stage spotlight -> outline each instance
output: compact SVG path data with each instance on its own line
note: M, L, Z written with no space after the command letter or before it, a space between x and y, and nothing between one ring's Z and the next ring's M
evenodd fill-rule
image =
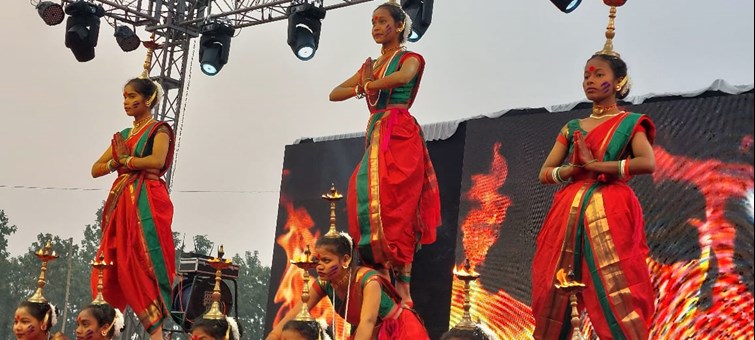
M214 21L206 24L200 30L201 34L200 43L199 56L202 72L210 76L217 74L227 62L229 57L231 39L234 34L235 29L227 23L219 21Z
M321 20L324 19L326 11L322 8L309 3L302 3L289 7L288 12L289 16L288 21L288 35L287 42L298 59L305 61L312 59L319 45L319 41L321 28Z
M551 0L552 3L560 10L565 13L569 13L576 9L580 4L582 0Z
M430 26L432 18L433 5L434 1L432 0L402 0L401 3L402 7L412 20L411 32L408 38L409 42L418 42Z
M64 18L64 11L62 5L48 1L41 1L36 7L39 15L43 20L46 24L51 26L60 24Z
M125 52L129 52L137 49L141 45L141 41L134 31L130 28L126 26L117 26L115 30L114 36L117 42L121 49Z
M100 18L105 14L103 6L81 1L77 1L66 6L65 11L68 16L66 25L65 46L69 48L79 62L85 62L91 60L95 57L95 48L97 44L99 30Z

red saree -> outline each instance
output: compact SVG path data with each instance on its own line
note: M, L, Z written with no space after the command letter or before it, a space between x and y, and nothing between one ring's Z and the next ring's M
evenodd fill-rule
M552 206L537 237L537 245L532 268L532 308L536 323L534 334L535 339L566 339L571 333L568 297L555 289L555 274L559 268L573 268L578 280L588 285L581 295L580 309L586 309L596 333L600 339L647 339L649 323L653 317L655 296L646 263L649 250L646 244L642 211L638 200L626 181L610 176L601 175L599 180L591 179L574 180L555 194ZM644 131L652 144L655 132L654 125L647 116L633 113L623 113L601 124L588 133L582 130L587 145L599 161L615 161L631 157L630 141L637 131ZM572 148L573 132L581 128L577 119L566 124L558 140Z
M402 307L400 298L392 285L375 271L366 267L360 267L352 279L347 302L348 306L337 296L333 294L333 289L330 283L317 280L312 288L320 294L326 296L331 300L337 313L353 326L352 331L356 330L360 322L364 288L370 281L377 281L380 285L382 290L378 315L378 320L373 331L373 338L380 340L430 340L426 329L417 315L413 310ZM353 336L348 338L353 339Z
M106 200L102 218L102 239L98 254L102 254L107 262L113 261L114 266L104 271L103 296L111 305L122 310L128 305L134 310L144 328L151 333L161 325L163 319L169 315L173 278L175 274L175 250L172 237L171 226L173 214L173 208L165 182L161 180L146 179L143 171L132 171L121 167ZM152 122L130 137L131 128L125 129L121 133L132 155L136 157L145 157L151 153L153 140L159 129L168 133L171 139L167 158L160 175L164 175L172 161L174 147L172 131L167 123L159 122ZM97 273L93 272L91 280L93 296L96 294Z
M347 206L350 234L356 243L363 261L369 265L402 265L411 263L418 244L432 244L436 238L436 229L440 224L440 201L437 180L419 125L405 107L410 107L417 94L424 66L424 59L416 53L400 51L396 53L384 66L376 71L376 78L380 78L397 71L406 58L412 56L420 60L420 68L416 77L404 86L388 91L381 91L374 104L368 96L367 100L371 115L366 134L366 149L363 157L352 174L347 193ZM391 106L398 103L401 107Z

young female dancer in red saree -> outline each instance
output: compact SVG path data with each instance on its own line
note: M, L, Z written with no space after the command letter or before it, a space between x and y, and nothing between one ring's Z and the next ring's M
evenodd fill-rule
M171 164L174 147L172 130L168 124L152 119L151 109L159 99L157 84L145 77L132 79L124 86L124 108L128 116L135 118L133 126L115 134L111 141L111 145L92 167L92 177L100 177L117 170L117 175L106 201L101 222L102 230L102 240L98 253L104 255L105 261L113 261L114 267L104 273L103 297L115 307L122 310L128 305L132 307L143 326L151 335L151 339L162 339L162 321L168 316L171 297L171 289L175 270L174 247L171 229L173 208L165 181L161 179ZM96 294L97 276L92 274L92 292Z
M330 101L341 101L349 98L365 96L370 112L370 119L367 126L365 153L352 175L347 192L347 206L349 222L349 233L356 240L361 258L365 264L380 270L387 277L389 268L393 270L396 278L396 287L405 305L412 306L409 283L414 254L419 244L432 244L436 238L436 229L440 224L440 201L436 177L419 125L409 111L418 91L425 63L421 55L407 51L401 45L406 39L410 30L410 19L397 3L389 2L377 7L372 18L372 34L375 41L382 45L382 55L375 60L368 58L357 73L334 89L330 95Z
M599 339L648 339L648 326L653 317L655 296L646 263L649 250L646 243L641 205L626 181L633 175L653 173L655 163L652 145L655 133L654 125L646 115L621 111L616 107L616 99L624 98L628 92L627 66L614 51L604 50L590 58L585 66L583 86L587 98L593 102L593 112L588 118L571 120L562 129L540 172L540 183L567 183L555 195L552 205L537 238L537 245L532 268L532 308L536 322L534 334L535 339L566 339L571 332L568 294L555 290L556 274L559 269L573 270L577 280L586 284L579 303L581 310L585 308ZM571 152L569 165L561 165Z
M51 328L56 325L59 314L58 310L48 302L32 302L24 300L20 303L15 312L13 326L13 332L17 340L46 340L50 338ZM55 336L59 336L57 333Z
M352 241L345 233L334 236L327 235L317 239L315 251L318 262L317 268L318 280L312 283L310 289L310 296L307 303L310 310L323 298L329 298L334 306L335 312L344 318L356 330L350 334L344 329L334 329L334 340L350 339L357 340L429 340L426 330L414 311L402 305L401 300L391 283L376 271L366 267L353 265L352 256L353 250ZM302 301L292 308L267 337L268 340L280 340L284 326L301 311Z

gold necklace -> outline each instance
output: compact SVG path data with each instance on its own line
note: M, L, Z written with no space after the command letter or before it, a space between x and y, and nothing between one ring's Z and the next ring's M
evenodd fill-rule
M614 114L604 114L604 113L613 109L617 108L617 107L616 103L611 105L605 106L594 105L592 109L592 114L591 112L590 118L597 119L601 119L606 117L610 117L618 115L621 112Z
M340 278L335 281L332 281L331 284L334 288L343 288L347 286L350 278L350 269L347 269L345 274Z
M613 117L618 115L622 113L623 112L618 112L614 114L612 114L596 115L592 114L588 117L595 119L602 119L608 117Z
M397 46L393 48L386 49L382 49L381 47L381 56L383 56L387 54L388 53L392 52L392 51L404 48L404 46L400 45Z
M387 56L390 52L394 52L392 56L396 54L397 52L402 50L406 48L405 47L400 45L397 47L385 50L381 50L381 56L377 58L373 66L376 69L378 69L384 65L387 58Z
M135 135L142 129L150 122L151 122L152 118L153 117L149 116L146 119L139 121L134 122L134 126L131 130L129 134L129 137Z
M379 101L382 90L379 90L374 103L372 102L371 102L369 94L366 95L367 101L369 106L371 107L375 107ZM396 49L390 58L387 62L388 63L392 62L396 55L401 49ZM383 75L379 78L378 79L385 77L388 67L386 66L383 71Z

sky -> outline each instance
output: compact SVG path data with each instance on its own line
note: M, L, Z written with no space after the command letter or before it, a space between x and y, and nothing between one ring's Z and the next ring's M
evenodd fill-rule
M175 208L173 230L182 232L190 246L193 235L206 235L213 241L224 244L227 254L258 250L263 264L271 264L284 148L299 138L323 136L363 131L369 115L363 101L328 102L329 91L356 71L367 56L378 57L379 49L370 36L372 10L382 2L376 1L329 11L323 22L320 44L314 60L298 61L286 43L286 20L245 28L232 40L229 62L214 78L201 73L194 51L189 72L188 95L177 153L172 198ZM10 237L9 249L14 256L24 253L39 233L51 233L80 240L85 225L94 223L95 215L115 177L90 178L91 166L107 147L112 134L132 124L122 109L122 85L141 72L144 50L125 53L116 45L111 28L103 22L94 61L79 63L64 45L64 24L47 27L27 1L12 0L0 13L0 65L4 66L0 97L0 207L19 230ZM581 81L585 60L603 47L608 8L599 0L586 0L573 12L565 15L547 0L508 1L500 0L435 1L432 24L421 41L407 45L428 60L421 89L411 112L421 124L455 120L516 108L540 107L584 100ZM630 1L618 10L614 47L628 63L633 83L632 95L688 92L707 87L718 78L735 85L752 84L755 71L753 0L698 0Z

